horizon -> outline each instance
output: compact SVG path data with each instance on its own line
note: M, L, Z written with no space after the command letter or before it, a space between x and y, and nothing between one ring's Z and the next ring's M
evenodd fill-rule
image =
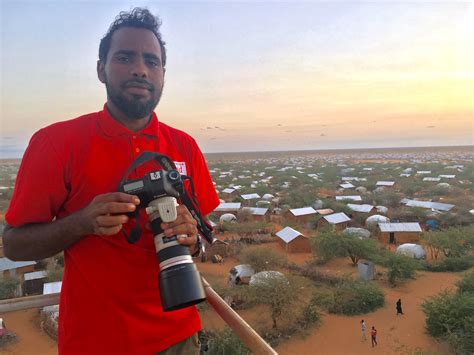
M440 149L453 150L457 149L464 150L474 150L474 144L472 145L461 145L439 146L416 146L394 147L380 147L358 148L346 148L324 149L311 149L289 150L270 150L248 151L232 151L210 152L203 152L204 155L235 154L254 154L259 153L263 154L270 153L297 153L312 152L329 153L334 152L357 151L380 151L391 150L395 151L412 150L433 150ZM3 160L21 160L22 156L17 157L13 157L9 158L4 157L0 157L0 161Z
M220 1L164 3L145 1L144 5L162 20L161 32L166 43L168 59L163 97L156 110L160 120L193 136L205 153L323 150L472 145L474 139L474 2L387 2L377 3L361 1L341 2L309 2L283 3L278 1L246 3ZM131 9L128 2L40 1L1 1L1 93L0 158L21 158L32 134L42 127L101 109L106 97L104 88L97 79L95 69L99 41L119 11Z

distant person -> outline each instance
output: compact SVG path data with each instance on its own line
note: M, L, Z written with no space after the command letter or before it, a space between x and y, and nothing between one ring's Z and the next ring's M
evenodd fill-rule
M377 345L377 341L376 339L377 335L377 331L375 327L373 326L372 325L371 333L371 337L372 347L373 347Z
M40 130L34 134L24 155L9 208L5 218L8 224L3 236L4 255L13 260L37 260L51 257L64 250L65 263L59 311L58 338L58 354L116 354L199 354L198 332L202 327L198 311L194 306L170 312L163 312L158 285L159 268L152 232L146 228L147 217L140 218L141 238L134 244L128 244L122 232L128 236L136 221L129 221L127 213L135 211L140 202L136 196L117 192L119 184L130 165L144 151L160 152L174 160L181 171L193 179L197 202L203 215L212 211L219 203L205 160L195 140L183 131L171 127L159 120L154 112L163 91L166 60L165 44L159 31L161 21L145 8L136 8L118 15L100 42L96 76L106 87L107 100L102 110L70 120L56 123ZM198 256L199 246L197 223L185 206L179 206L176 222L160 224L165 236L182 235L177 243L190 247L190 255ZM128 178L139 179L160 167L154 161L137 167ZM86 17L83 26L92 26Z
M366 341L366 325L364 320L361 320L360 325L361 323L361 327L362 339L364 341Z
M404 314L402 310L402 304L401 299L398 299L398 301L396 303L397 317L400 313L402 315Z
M0 318L0 338L4 336L5 335L7 331L5 323L3 319L4 318Z

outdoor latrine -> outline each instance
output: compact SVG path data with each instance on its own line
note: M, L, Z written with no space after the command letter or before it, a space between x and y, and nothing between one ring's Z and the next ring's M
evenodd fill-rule
M42 294L46 276L47 276L46 271L42 270L42 271L31 272L29 273L25 273L24 276L23 291L24 295Z
M358 262L358 279L367 281L369 280L373 280L375 276L375 267L373 262L365 260Z

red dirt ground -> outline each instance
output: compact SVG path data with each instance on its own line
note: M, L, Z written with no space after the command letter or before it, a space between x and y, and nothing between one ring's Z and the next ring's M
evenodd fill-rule
M461 275L452 273L419 273L417 279L395 288L384 286L386 305L377 311L361 316L351 317L331 315L324 315L320 326L311 330L307 337L296 336L282 344L276 350L281 354L399 354L411 354L418 349L440 355L449 353L446 347L427 335L424 328L425 318L420 306L424 299L454 285ZM18 341L0 350L1 354L29 355L34 354L43 355L57 354L56 343L40 330L37 310L27 310L2 315L9 329L18 334ZM201 273L214 285L225 285L229 269L239 263L236 259L228 258L221 264L197 263ZM201 313L204 327L210 329L221 329L225 324L211 308ZM365 319L367 327L367 336L372 325L375 325L378 331L378 347L372 348L369 340L362 342L359 321ZM267 311L262 306L257 309L240 311L241 316L254 326L260 326L264 321L262 316ZM346 259L336 259L324 267L324 269L342 274L357 272ZM308 260L311 254L289 254L288 260L300 264ZM396 317L395 303L398 298L402 299L405 315ZM264 246L282 251L277 243L271 243Z

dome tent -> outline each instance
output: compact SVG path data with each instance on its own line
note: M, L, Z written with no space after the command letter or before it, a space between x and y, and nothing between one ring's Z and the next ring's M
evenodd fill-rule
M370 238L371 233L369 230L362 228L350 227L348 227L341 233L345 235L350 235L355 237L359 237L361 239L365 239Z
M226 213L222 215L219 220L220 223L227 222L232 222L237 220L237 217L234 215L230 213Z
M380 215L372 215L367 218L365 223L368 227L375 226L379 223L385 223L390 222L390 219L388 217Z
M397 247L396 252L398 254L403 255L417 259L425 259L426 257L426 253L422 246L417 244L408 243L404 243Z

